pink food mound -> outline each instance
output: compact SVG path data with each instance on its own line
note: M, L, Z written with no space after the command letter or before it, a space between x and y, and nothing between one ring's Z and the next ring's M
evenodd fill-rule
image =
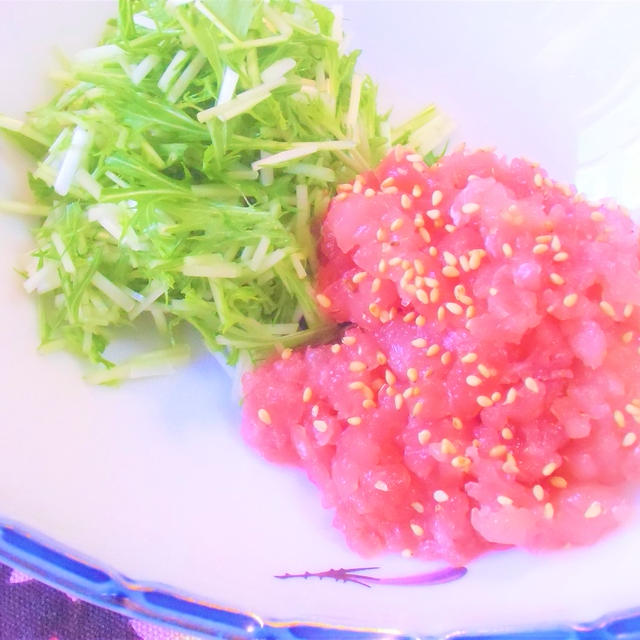
M349 323L339 343L288 351L245 377L244 438L271 461L302 466L321 492L323 505L335 509L335 522L353 549L365 555L388 551L460 564L483 552L509 544L540 550L592 543L619 524L628 513L630 496L640 480L640 358L639 353L640 293L638 229L620 208L590 205L565 186L551 182L541 168L521 159L509 162L489 152L456 152L429 168L416 156L397 149L374 171L341 188L323 223L318 301L336 322Z

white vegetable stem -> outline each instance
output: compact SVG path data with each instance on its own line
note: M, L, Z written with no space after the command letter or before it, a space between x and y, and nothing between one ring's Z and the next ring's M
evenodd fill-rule
M78 170L81 161L90 139L89 132L80 127L76 127L73 134L70 145L64 156L61 166L54 183L54 190L60 195L65 196L68 192Z

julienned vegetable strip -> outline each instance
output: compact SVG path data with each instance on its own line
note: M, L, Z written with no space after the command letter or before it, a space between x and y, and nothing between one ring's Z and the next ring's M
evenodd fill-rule
M106 350L115 330L150 315L164 343L143 368L127 363L91 377L101 383L160 369L175 363L176 328L185 322L198 329L210 350L223 352L229 363L259 361L275 349L327 338L333 330L317 311L311 293L316 258L311 224L324 211L336 185L375 165L392 144L406 142L417 129L416 140L430 139L422 154L430 152L435 142L423 129L437 115L432 107L392 133L376 105L376 88L369 76L353 74L358 52L342 55L341 31L329 9L310 1L196 0L120 0L118 18L109 22L101 45L79 53L57 77L62 85L59 95L45 106L30 113L25 123L0 116L0 127L38 159L30 181L38 204L3 203L2 208L45 218L37 230L33 264L26 272L26 289L40 293L42 346L62 345L110 368L114 366Z

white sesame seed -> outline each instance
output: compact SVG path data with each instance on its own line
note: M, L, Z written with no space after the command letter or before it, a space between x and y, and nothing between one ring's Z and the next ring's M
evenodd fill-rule
M452 417L452 425L456 430L460 430L463 428L463 424L462 420L458 417Z
M376 407L376 403L370 398L366 398L362 403L363 408L366 409L371 409Z
M258 410L257 414L260 421L267 425L271 425L272 421L271 417L269 413L266 409L262 408Z
M440 291L438 288L434 288L430 291L429 296L429 298L431 302L431 303L435 303L439 301L440 297Z
M432 195L431 200L433 207L437 207L441 202L443 198L443 193L439 190L435 190Z
M436 355L440 352L440 346L437 344L433 344L427 349L426 354L428 357L432 357Z
M535 186L540 187L542 187L543 183L543 179L541 174L537 173L534 176L534 182Z
M593 501L584 513L584 517L587 519L595 518L601 515L603 511L602 506L598 501Z
M590 215L591 220L595 222L602 222L606 219L603 213L599 211L592 211Z
M435 257L438 255L438 251L436 247L435 246L431 246L430 248L429 246L428 252L431 257Z
M354 284L358 284L361 282L366 278L368 274L366 272L362 271L357 273L352 277L352 281Z
M513 439L514 435L511 429L507 427L504 427L501 431L501 435L505 440L509 440Z
M442 255L444 260L446 264L451 266L455 266L459 263L455 255L448 251L444 251Z
M412 346L418 348L424 348L428 345L427 344L426 340L423 338L417 338L413 340L412 339L411 344Z
M563 251L555 254L553 258L553 261L558 262L562 262L566 261L569 257L568 253Z
M424 402L420 399L414 406L411 413L412 416L415 417L421 412L424 406Z
M348 424L355 426L357 426L361 424L362 423L362 419L358 416L348 417L347 420Z
M429 295L424 289L417 289L415 293L416 297L420 302L424 304L428 304L430 300Z
M494 404L490 397L484 395L480 395L476 397L476 400L477 404L484 408L486 408L490 407Z
M419 537L424 535L424 529L419 525L411 522L410 527L411 529L414 534L415 535Z
M355 336L344 336L342 339L342 343L345 345L350 346L354 346L352 345L356 344L356 340Z
M465 456L456 456L451 460L451 464L454 468L463 470L464 472L468 471L471 465L471 459Z
M328 427L327 423L323 420L314 420L313 423L313 427L319 432L323 433L327 431Z
M558 464L554 462L550 462L545 465L542 470L542 475L546 477L551 476L557 469L559 465Z
M418 434L418 438L419 444L424 445L428 443L430 441L431 437L431 433L429 430L423 429Z
M306 387L303 392L302 398L303 402L307 403L311 401L312 395L312 390L310 387Z
M416 198L420 198L422 195L422 189L419 184L418 186L417 184L413 186L412 191L412 196Z
M506 457L506 462L502 466L502 470L506 473L511 474L515 474L519 473L519 469L517 465L516 461L512 453L508 453Z
M401 199L401 207L406 210L407 210L412 206L412 202L410 197L406 194L402 194Z
M317 294L316 297L317 302L319 303L321 307L326 308L332 307L331 306L332 302L331 301L325 294Z
M441 453L444 455L453 455L457 453L457 449L453 443L447 438L443 438L440 444Z
M542 486L538 484L537 484L532 488L532 492L536 500L541 501L544 499L544 490Z
M551 248L554 252L556 252L560 251L562 247L561 242L558 236L554 235L552 239L550 244Z
M383 492L387 492L389 491L387 483L381 480L379 480L375 482L374 487L375 489Z
M499 495L496 499L499 504L503 506L509 506L513 505L513 501L512 499L508 497L503 495Z
M513 256L513 250L510 244L508 243L503 243L502 247L502 251L505 257L510 258Z
M420 513L424 513L424 507L422 503L417 501L411 503L411 507L417 512Z
M632 303L627 303L624 308L623 310L623 314L624 318L628 318L632 315L634 307Z
M461 362L465 363L472 363L476 361L478 357L476 353L472 352L470 352L466 354L461 358Z
M566 282L565 281L563 277L556 273L551 273L549 277L552 283L553 283L557 285L562 285Z
M446 365L450 364L451 360L452 360L452 356L451 352L447 351L445 351L441 356L440 358L441 364L446 366Z
M574 293L573 293L566 295L563 300L563 305L569 308L575 306L578 300L578 294Z
M427 243L427 244L431 242L431 237L428 231L424 228L420 228L419 231L420 236L421 236L425 243Z
M613 317L615 316L615 311L612 305L608 302L603 300L599 304L600 308L606 316Z
M405 221L401 218L396 218L391 224L389 229L393 232L397 231L403 226L404 222Z
M548 244L540 243L535 245L532 250L533 254L537 255L541 255L549 250Z
M419 327L423 327L426 323L426 318L422 315L418 315L415 320L415 325Z
M568 484L567 480L564 478L560 476L552 476L549 481L552 486L556 488L563 489L567 488Z
M618 427L623 428L624 428L625 424L625 417L622 411L620 410L615 410L613 413L613 417L615 422Z
M435 208L427 210L426 215L432 220L438 220L441 216L441 212L438 208Z
M545 519L552 519L554 515L554 508L551 502L546 502L543 508L543 514Z
M478 370L481 374L483 377L487 378L491 377L492 373L492 371L485 365L481 363L477 365Z
M382 181L380 185L383 189L394 185L394 178L393 176L389 176Z
M416 382L418 378L418 372L416 368L408 368L406 372L407 378L412 382Z
M370 198L376 195L376 191L372 188L367 188L364 192L364 194L366 198Z
M478 386L482 384L482 379L479 377L475 375L470 375L466 377L466 384L472 387L474 387Z
M452 302L448 302L444 304L446 305L445 306L448 311L454 315L462 315L463 311L463 309L461 305L457 303Z
M626 447L630 447L634 445L635 444L637 440L637 436L636 434L632 432L628 432L624 437L622 441L622 446L626 448Z
M469 202L469 203L464 204L461 208L462 213L467 214L473 214L479 211L480 207L478 203L473 202Z
M404 399L401 393L394 396L394 405L396 410L400 410L402 407L404 403Z
M538 393L539 391L539 386L537 382L534 378L530 377L526 377L524 381L525 387L534 393Z
M458 270L455 266L450 265L446 265L442 270L442 274L446 277L449 278L454 278L459 276L460 274Z
M502 445L497 445L491 448L489 452L489 456L493 458L499 458L503 456L507 453L507 448L506 446L501 444Z
M363 371L367 368L365 363L361 361L351 361L349 364L349 370L353 372L359 372Z
M437 503L441 503L445 502L449 499L449 495L443 490L439 489L441 490L436 490L433 494L433 498Z
M334 354L336 354L340 352L341 350L341 345L337 344L333 344L331 347L331 352Z
M633 338L633 331L628 331L623 334L621 338L623 343L627 344L631 342Z

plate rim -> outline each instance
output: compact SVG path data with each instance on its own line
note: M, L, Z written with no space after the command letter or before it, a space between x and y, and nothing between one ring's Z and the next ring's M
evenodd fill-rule
M211 600L165 584L129 578L120 572L12 519L0 516L0 562L40 582L90 603L131 618L165 626L174 630L227 640L247 639L290 640L295 637L304 640L428 640L532 640L558 640L587 637L592 634L611 639L636 637L640 632L640 607L608 613L592 621L562 624L552 623L534 628L496 628L483 631L452 630L440 635L433 635L426 630L418 636L397 630L336 625L326 623L293 619L279 620L215 604Z

